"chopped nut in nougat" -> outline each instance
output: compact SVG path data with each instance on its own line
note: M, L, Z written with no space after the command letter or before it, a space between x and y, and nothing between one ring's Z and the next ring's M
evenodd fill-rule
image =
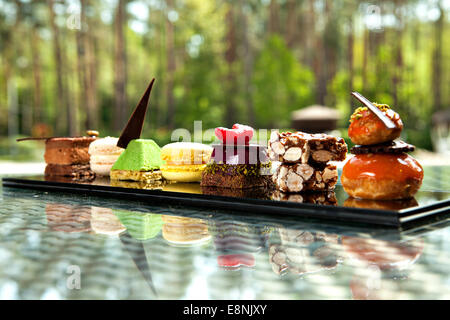
M311 158L314 162L325 163L329 161L341 161L345 160L347 152L347 146L345 142L342 138L337 138L333 136L325 134L311 134L300 132L286 132L280 133L276 131L272 132L268 147L268 153L272 161L279 161L285 163L307 163Z
M323 169L318 169L306 164L281 164L278 168L276 172L272 177L272 179L275 184L277 189L283 192L319 191L333 190L338 180L338 174L336 166L328 163Z

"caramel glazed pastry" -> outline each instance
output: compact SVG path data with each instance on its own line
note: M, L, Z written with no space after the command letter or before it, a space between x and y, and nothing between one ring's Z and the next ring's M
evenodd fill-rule
M423 169L419 162L407 153L415 150L413 146L398 139L404 126L399 115L388 106L374 103L376 107L395 124L394 129L388 129L380 119L371 111L366 108L358 108L351 117L348 132L349 137L356 145L350 150L354 155L345 164L342 171L341 180L344 189L351 197L372 200L398 200L412 198L417 193L421 186L424 174Z
M338 173L336 165L329 163L329 161L341 161L345 160L347 152L347 146L343 139L324 134L309 134L301 132L285 132L281 133L274 131L271 135L268 148L268 153L271 160L281 162L272 179L278 189L283 192L320 191L326 191L333 190L338 180Z

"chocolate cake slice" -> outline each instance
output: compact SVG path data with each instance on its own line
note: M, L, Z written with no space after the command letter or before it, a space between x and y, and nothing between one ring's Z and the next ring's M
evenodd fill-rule
M89 145L96 139L93 137L62 137L60 138L51 138L46 140L46 145L44 157L46 163L49 164L67 165L84 164L89 164L90 158L88 151Z
M59 164L47 164L45 170L45 176L51 177L54 176L62 176L77 180L90 179L95 177L95 173L90 170L90 164L75 164L71 165Z
M218 171L214 172L203 172L201 184L202 187L211 187L230 188L243 189L263 187L269 187L271 183L271 177L267 175L261 175L257 174L255 175L233 174L228 174L222 171Z
M206 186L201 188L202 189L202 193L207 195L224 196L240 198L245 198L260 199L269 200L273 188L269 187L264 187L248 188L242 189L232 188L210 187Z

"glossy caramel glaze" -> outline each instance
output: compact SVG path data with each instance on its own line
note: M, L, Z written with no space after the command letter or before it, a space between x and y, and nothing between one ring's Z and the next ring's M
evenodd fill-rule
M398 155L392 154L361 154L350 158L343 168L343 176L349 179L372 178L375 180L391 180L401 182L410 179L423 180L423 169L419 162L407 154L402 154Z
M394 129L388 129L384 124L374 113L369 110L361 111L358 116L353 118L348 130L348 134L353 143L360 145L368 145L381 143L398 138L403 128L403 124L398 113L390 109L384 111L385 115L393 121L396 126Z

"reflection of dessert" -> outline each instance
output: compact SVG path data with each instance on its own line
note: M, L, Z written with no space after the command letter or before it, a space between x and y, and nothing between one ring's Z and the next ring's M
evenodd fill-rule
M163 187L163 191L176 192L184 193L201 194L202 190L199 184L193 183L165 183Z
M266 148L262 146L253 144L250 145L249 142L253 135L253 128L235 123L232 129L220 128L216 128L215 134L222 142L222 144L213 145L212 161L206 167L203 173L201 183L202 187L209 187L232 188L242 189L262 187L267 187L271 184L270 177L270 172L271 164L267 157Z
M90 144L89 148L90 160L90 166L92 171L94 171L97 176L109 176L111 168L118 158L123 151L123 149L117 146L118 138L108 137L104 138L98 139Z
M365 208L369 209L388 210L392 210L396 211L418 206L418 203L415 198L406 199L400 200L386 200L382 201L365 199L356 199L351 197L346 199L343 205L346 207Z
M137 181L125 180L115 180L111 179L110 181L110 185L114 187L129 188L136 189L157 190L162 190L164 185L164 181L160 180Z
M214 196L230 197L241 198L264 199L269 200L270 198L271 189L266 187L254 188L239 189L231 188L209 187L201 187L202 193Z
M162 215L162 219L164 223L162 228L162 232L163 238L171 244L184 246L187 245L195 245L202 244L210 240L211 236L208 231L208 227L204 220L195 218L176 216Z
M72 233L79 232L87 232L91 230L91 207L69 205L56 203L46 204L46 209L47 223L50 229L56 231L60 231Z
M291 273L301 275L335 268L341 262L341 257L333 246L339 243L339 237L334 234L328 234L321 232L312 232L299 230L280 228L279 232L281 244L273 244L269 246L269 258L273 271L277 274L283 274L289 271Z
M161 159L161 152L159 147L153 140L147 139L137 139L131 141L123 153L119 157L113 166L110 175L112 180L118 180L147 181L161 180L162 178L160 167L163 163Z
M374 265L383 270L389 270L393 269L398 270L408 269L422 254L424 246L423 240L422 239L403 242L396 242L370 238L365 238L344 236L342 239L342 244L345 250L354 258L370 265Z
M164 146L161 150L161 158L167 163L161 166L161 169L164 179L179 182L200 182L203 171L210 158L213 149L209 146L198 143L176 142Z
M242 267L254 267L255 265L255 259L253 255L251 254L239 253L241 254L229 254L219 255L217 258L218 265L223 268L230 270L234 270L239 268Z
M330 205L337 206L337 200L335 192L331 191L325 192L314 192L292 193L284 193L279 191L275 191L272 195L273 200L283 201L287 201L301 203L308 203L324 205Z
M89 176L93 178L94 174L90 169L89 163L90 159L88 151L89 145L96 139L93 137L62 137L58 138L50 138L46 140L44 158L47 165L45 169L45 176L65 176L77 179Z
M67 165L47 164L45 170L45 181L61 182L65 182L70 183L74 181L81 182L87 182L91 181L95 179L95 175L93 171L91 171L89 164Z
M243 267L255 267L255 259L254 254L260 251L265 245L267 238L267 229L261 229L252 225L236 221L226 221L211 220L210 222L209 229L214 238L214 246L217 253L217 262L220 267L229 270L237 270Z
M331 161L341 161L346 158L347 150L347 146L342 138L338 138L324 134L309 134L301 132L285 132L281 133L273 131L269 143L269 155L272 160L281 162L272 179L278 189L283 192L320 191L333 190L338 180L338 174L336 166L328 162Z
M352 295L354 299L398 299L399 285L398 280L407 277L409 271L422 253L424 248L424 243L422 239L417 239L404 242L396 242L370 238L364 238L343 236L342 241L342 245L351 258L355 259L359 264L362 263L364 267L360 267L358 272L354 274L350 284Z
M163 222L160 214L144 213L140 212L136 212L121 210L113 210L113 212L118 218L122 224L126 227L127 231L134 239L142 241L148 240L156 237L159 233L162 227Z
M112 235L116 235L121 233L126 230L125 226L124 226L113 212L112 209L106 208L96 207L92 207L91 216L91 227L94 232L98 234Z
M422 184L423 176L423 170L420 164L412 157L404 152L414 151L414 146L398 141L392 141L399 137L403 128L403 124L398 114L385 105L374 104L395 124L393 129L387 128L379 117L366 107L357 109L351 117L348 132L350 139L356 144L361 144L352 148L351 152L357 155L348 160L343 169L341 180L344 189L351 197L376 200L391 200L411 198L416 194Z

